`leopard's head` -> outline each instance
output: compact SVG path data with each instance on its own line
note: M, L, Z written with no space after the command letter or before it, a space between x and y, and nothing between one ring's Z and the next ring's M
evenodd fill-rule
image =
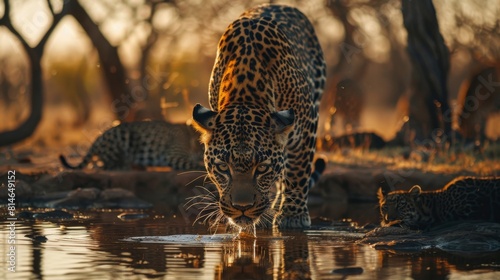
M407 226L411 228L418 227L421 219L421 209L418 208L420 198L421 190L420 186L415 185L408 191L395 191L385 194L380 187L378 192L379 206L382 219L381 226L391 226L397 224Z
M284 176L285 158L285 149L290 131L293 129L294 113L292 109L278 112L270 112L258 107L252 107L248 105L239 105L225 107L216 112L197 104L194 109L193 114L194 125L202 134L201 139L205 146L204 161L208 176L218 189L218 208L231 224L244 228L252 227L260 222L269 222L272 217L272 205L277 193L277 183L282 182Z

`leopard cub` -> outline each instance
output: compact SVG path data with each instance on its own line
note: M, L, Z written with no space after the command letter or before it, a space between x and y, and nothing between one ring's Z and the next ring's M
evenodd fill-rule
M473 177L459 177L449 183L442 189L434 191L422 191L419 185L413 187L408 191L395 191L385 194L379 189L378 194L380 211L382 218L381 226L390 226L396 224L413 229L427 229L447 222L467 220L482 220L500 222L500 178L496 177L475 178Z

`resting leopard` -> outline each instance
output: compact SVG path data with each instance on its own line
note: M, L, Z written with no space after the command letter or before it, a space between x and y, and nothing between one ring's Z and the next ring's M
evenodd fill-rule
M199 143L197 134L192 127L184 124L174 124L162 121L142 121L138 122L123 123L107 130L95 140L88 152L81 162L76 166L69 165L64 156L60 155L60 160L65 167L73 169L81 169L91 165L106 170L114 170L136 168L144 168L150 166L167 166L177 170L200 170L204 168L203 163L203 146Z
M209 87L209 101L211 110L199 104L194 107L193 113L194 125L201 133L201 139L205 146L204 161L208 176L218 189L217 200L220 217L226 217L228 222L241 230L270 222L282 228L301 228L310 226L310 218L307 206L308 192L324 168L325 162L321 160L317 161L315 174L312 166L315 150L318 121L318 107L325 83L325 63L322 51L311 23L301 12L292 7L277 5L262 5L245 12L227 28L220 41Z
M467 220L484 220L500 222L500 178L485 177L487 178L460 177L448 183L443 189L432 191L422 191L420 186L416 185L408 191L394 191L387 194L383 194L380 188L378 192L380 210L382 218L382 226L390 226L396 224L413 229L427 229L447 222Z

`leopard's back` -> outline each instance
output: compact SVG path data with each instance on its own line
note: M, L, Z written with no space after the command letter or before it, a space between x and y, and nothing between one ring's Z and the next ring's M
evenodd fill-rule
M442 193L441 203L435 206L442 222L464 220L487 220L500 222L500 178L495 178L491 177L487 178L461 177L451 182L443 188Z
M97 138L80 164L74 167L69 165L63 157L60 158L64 166L71 168L82 169L92 163L96 166L105 170L122 169L129 169L133 167L143 168L150 166L167 166L177 170L203 169L203 164L202 159L203 153L203 149L193 128L184 124L174 124L162 121L142 121L140 122L123 123L117 126L110 128Z

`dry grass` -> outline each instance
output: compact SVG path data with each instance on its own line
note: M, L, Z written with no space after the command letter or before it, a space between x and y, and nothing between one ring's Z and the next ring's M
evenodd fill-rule
M408 148L387 148L376 151L369 151L358 149L347 149L327 154L330 161L338 165L349 167L382 167L390 170L407 169L417 169L426 172L460 174L458 173L476 174L479 176L500 176L500 142L487 145L481 153L475 152L471 149L458 151L434 151L422 149L411 150Z

